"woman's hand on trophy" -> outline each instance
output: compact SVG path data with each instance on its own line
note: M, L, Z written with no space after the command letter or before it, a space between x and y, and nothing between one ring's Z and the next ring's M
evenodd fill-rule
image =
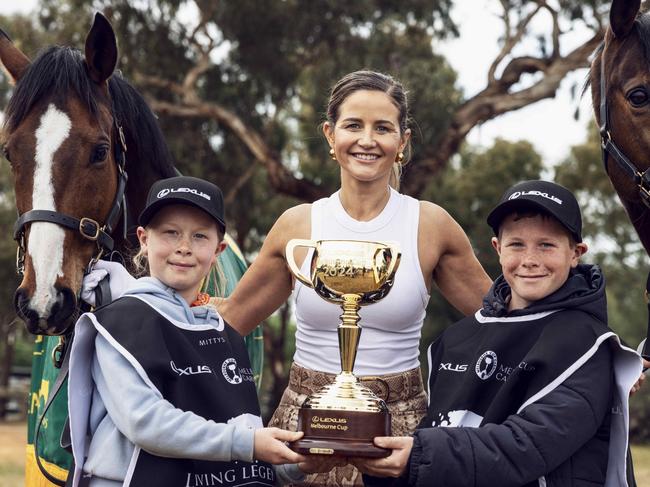
M273 464L299 463L304 462L306 458L290 449L284 442L292 442L299 439L303 436L303 432L293 432L273 427L256 429L254 435L254 458L260 460Z
M330 472L334 467L342 467L350 463L346 457L327 455L305 455L305 461L298 464L299 469L306 474Z
M350 459L350 463L354 464L363 473L378 477L398 477L405 471L413 444L413 437L375 437L374 444L379 447L391 449L392 453L388 457L377 459L355 457Z

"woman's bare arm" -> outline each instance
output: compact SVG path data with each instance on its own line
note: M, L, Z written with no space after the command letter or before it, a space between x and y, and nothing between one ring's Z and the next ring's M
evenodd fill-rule
M423 268L428 263L433 278L444 297L457 309L466 315L472 314L482 306L482 299L493 283L477 259L466 234L457 222L443 209L431 203L421 202L419 246Z
M245 336L283 304L291 294L292 288L292 277L286 264L285 255L285 248L288 241L294 238L309 238L311 225L310 218L310 205L299 205L288 210L280 216L269 232L258 255L237 285L233 293L227 298L218 300L217 307L223 318L241 334Z

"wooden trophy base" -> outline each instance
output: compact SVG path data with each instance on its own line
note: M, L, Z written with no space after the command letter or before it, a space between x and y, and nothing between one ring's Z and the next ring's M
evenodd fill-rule
M290 449L302 454L314 454L382 458L390 455L391 450L378 447L374 445L373 438L379 436L391 436L391 424L390 413L386 411L376 412L336 410L329 409L325 410L306 408L300 408L298 422L298 431L304 431L304 437L290 444Z

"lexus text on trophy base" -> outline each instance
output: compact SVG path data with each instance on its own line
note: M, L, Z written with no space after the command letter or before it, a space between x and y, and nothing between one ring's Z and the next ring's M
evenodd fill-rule
M401 256L398 245L391 242L376 242L345 240L322 240L318 241L295 239L287 243L286 256L288 265L295 277L304 284L314 289L320 297L330 302L341 305L343 311L338 329L341 370L333 382L317 391L306 399L299 411L298 429L304 432L304 437L290 445L295 451L305 454L325 454L351 456L380 457L388 456L391 451L377 447L372 443L375 436L391 436L390 415L386 403L358 381L353 372L361 331L358 312L361 306L374 304L384 298L392 287ZM298 247L313 248L309 277L305 276L295 263L294 250Z

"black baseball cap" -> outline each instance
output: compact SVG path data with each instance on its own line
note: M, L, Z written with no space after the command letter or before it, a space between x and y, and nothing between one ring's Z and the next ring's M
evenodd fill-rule
M487 218L487 222L492 228L496 236L503 219L515 211L524 208L537 209L547 213L554 217L565 227L569 230L576 242L581 242L582 219L580 210L577 200L571 191L560 185L552 182L540 180L531 180L518 183L506 190L499 203L490 213Z
M163 207L170 204L185 204L194 206L204 211L217 221L220 228L225 232L226 227L225 223L223 195L219 187L207 181L197 178L186 176L180 176L156 181L152 186L148 194L146 206L138 218L140 226L146 226L157 212Z

